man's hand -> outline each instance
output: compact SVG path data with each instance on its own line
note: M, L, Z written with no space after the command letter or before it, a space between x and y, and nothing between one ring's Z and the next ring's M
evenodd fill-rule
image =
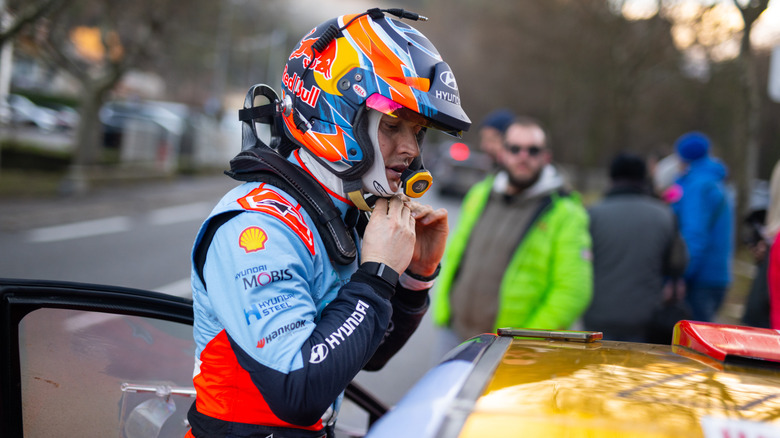
M412 216L415 220L415 231L416 237L413 255L408 269L414 274L425 277L432 275L435 271L443 256L449 229L448 224L448 211L442 208L435 210L430 206L413 201L406 201L411 209Z
M754 259L754 263L759 263L763 261L767 254L770 247L764 239L760 240L754 245L750 248Z
M377 200L369 221L363 236L361 258L363 262L371 261L383 263L400 274L404 272L412 259L413 253L416 253L415 236L415 220L412 216L411 208L399 195L388 199L384 198Z

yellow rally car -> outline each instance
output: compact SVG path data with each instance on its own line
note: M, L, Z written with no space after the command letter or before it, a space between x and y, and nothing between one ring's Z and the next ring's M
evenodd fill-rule
M506 330L473 338L452 351L438 366L430 370L389 413L382 403L354 382L346 390L345 399L356 406L370 427L367 437L632 437L780 438L780 333L771 330L683 321L677 324L672 346L602 341L600 332ZM185 415L195 396L191 383L194 346L191 327L193 316L191 300L154 292L110 286L28 280L0 279L0 349L4 353L0 362L0 437L76 436L84 437L167 438L182 437L188 428ZM368 427L352 430L344 414L337 424L336 438L360 437Z
M486 334L471 339L454 350L436 367L429 371L395 407L371 428L368 437L654 437L780 438L780 334L774 330L687 321L676 324L672 346L603 341L599 332L502 329L495 335Z

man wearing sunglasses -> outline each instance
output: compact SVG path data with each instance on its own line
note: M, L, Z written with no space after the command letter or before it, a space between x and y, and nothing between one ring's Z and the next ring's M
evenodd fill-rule
M490 176L470 190L463 202L459 222L448 243L434 302L434 323L443 328L440 347L445 349L479 333L493 332L500 327L516 327L546 329L568 329L589 305L592 292L591 240L589 235L587 214L577 194L565 189L563 179L554 166L545 131L537 121L527 118L516 118L508 128L498 158L504 176Z

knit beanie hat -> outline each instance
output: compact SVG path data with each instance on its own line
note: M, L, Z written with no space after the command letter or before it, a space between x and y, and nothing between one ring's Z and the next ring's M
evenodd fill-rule
M643 159L635 154L625 153L619 153L613 160L610 166L609 173L610 178L614 181L629 181L640 182L644 181L647 175L646 165Z
M685 161L689 162L697 160L707 155L709 151L710 144L710 140L704 133L693 131L683 135L676 140L675 145L678 155Z
M499 131L503 134L515 118L514 114L510 110L506 109L498 109L488 114L482 122L481 127L490 127L495 129Z

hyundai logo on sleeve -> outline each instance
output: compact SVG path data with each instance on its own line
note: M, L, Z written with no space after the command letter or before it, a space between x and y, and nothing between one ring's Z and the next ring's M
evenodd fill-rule
M313 364L321 363L328 355L328 349L326 345L321 343L316 345L312 347L309 362Z

